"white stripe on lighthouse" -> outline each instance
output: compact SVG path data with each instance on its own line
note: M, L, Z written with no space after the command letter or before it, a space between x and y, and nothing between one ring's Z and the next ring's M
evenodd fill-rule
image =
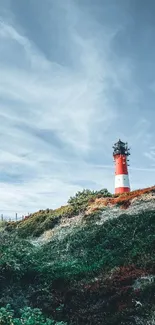
M129 179L128 175L122 174L118 175L116 175L115 178L115 188L126 187L130 188Z

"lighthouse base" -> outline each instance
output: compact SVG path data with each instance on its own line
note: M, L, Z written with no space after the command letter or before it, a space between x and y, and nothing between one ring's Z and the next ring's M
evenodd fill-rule
M130 188L128 187L117 187L119 188L115 188L115 194L121 194L126 192L130 192Z
M128 192L130 192L130 187L128 174L118 174L120 175L115 175L115 194L123 193Z

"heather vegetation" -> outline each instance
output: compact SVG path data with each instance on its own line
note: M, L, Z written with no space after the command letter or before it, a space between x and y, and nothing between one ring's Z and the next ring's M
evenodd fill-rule
M89 206L99 193L92 194L88 191L82 192L69 199L68 206L55 210L40 211L21 223L6 225L2 225L0 235L0 324L33 325L41 324L65 325L84 325L90 324L97 325L101 324L108 325L128 325L132 324L153 325L155 312L155 210L148 210L130 215L125 212L117 218L110 219L101 224L95 223L105 211L101 210L91 213L88 219L84 210ZM70 227L70 232L67 233L67 228L60 227L60 231L55 231L63 219L71 220L78 218L78 214L82 214L81 223ZM52 229L53 233L49 241L39 244L39 228L42 223L41 233L47 229ZM57 222L46 227L46 223L53 213L53 219L60 218ZM103 192L101 198L106 195L110 197L110 193ZM23 237L27 230L28 236ZM76 202L80 202L77 209Z
M50 229L52 229L57 225L59 225L62 218L69 218L73 216L74 215L74 211L73 207L68 205L69 206L62 206L61 208L54 210L46 209L48 210L41 210L38 212L33 214L28 218L22 221L16 222L9 222L7 226L7 231L11 232L16 230L18 235L19 236L24 238L26 237L33 236L37 237L44 233L44 231L46 231Z

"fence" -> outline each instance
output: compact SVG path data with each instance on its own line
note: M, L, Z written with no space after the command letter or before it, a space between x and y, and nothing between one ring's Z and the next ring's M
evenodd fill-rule
M22 215L19 216L16 212L14 218L12 215L12 217L5 215L1 214L0 219L1 222L5 221L9 222L14 221L18 221L25 220L23 219L27 217L31 214L28 213L25 217L25 215L20 216Z

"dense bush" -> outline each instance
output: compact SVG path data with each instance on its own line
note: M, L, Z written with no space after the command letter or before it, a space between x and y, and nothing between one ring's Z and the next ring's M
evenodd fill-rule
M33 267L36 263L33 255L34 251L34 247L29 242L24 240L20 240L16 235L11 235L6 233L2 233L0 237L0 285L3 285L5 280L9 285L9 283L21 278L24 274L29 273L29 277L32 272Z
M86 207L87 207L90 200L95 200L96 198L105 197L111 197L112 195L113 194L109 193L107 189L103 189L99 191L93 191L86 189L84 189L81 193L80 191L75 194L75 196L71 197L70 198L68 201L69 204L74 207L74 211L77 212L81 212L85 211Z
M0 308L0 325L67 325L67 323L61 322L55 322L55 321L45 317L40 310L36 308L34 309L28 307L23 309L24 310L20 310L20 315L19 317L15 317L14 312L11 308L11 307L12 306L8 305L5 307Z

